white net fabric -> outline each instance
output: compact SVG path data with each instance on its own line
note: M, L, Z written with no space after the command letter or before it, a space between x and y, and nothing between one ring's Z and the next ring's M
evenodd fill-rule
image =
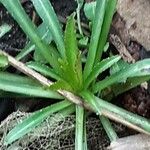
M24 136L23 137L7 147L3 145L4 139L7 133L17 124L30 115L30 113L24 113L19 111L13 113L9 116L1 123L0 128L0 150L48 150L46 149L55 150L74 150L75 134L75 116L72 115L66 118L62 118L64 117L60 114L57 114L53 116L48 117L41 125L37 127L31 132ZM102 128L98 119L91 117L87 120L87 129L88 149L91 150L104 150L109 145L109 141L105 133Z

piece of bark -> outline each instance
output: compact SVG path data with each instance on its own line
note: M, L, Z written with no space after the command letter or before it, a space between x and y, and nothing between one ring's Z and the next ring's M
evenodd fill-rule
M150 15L150 0L118 0L117 11L123 19L125 22L125 27L127 31L128 29L129 36L133 41L137 41L139 43L148 50L150 50ZM124 31L121 32L124 34Z
M115 141L111 143L110 147L107 148L110 150L149 150L150 148L150 136L142 134L136 134L138 135L134 135L118 139Z
M134 59L128 51L125 46L122 42L120 38L119 37L119 36L112 34L110 34L110 42L115 46L118 51L120 55L123 59L125 61L130 63L134 63L136 61Z

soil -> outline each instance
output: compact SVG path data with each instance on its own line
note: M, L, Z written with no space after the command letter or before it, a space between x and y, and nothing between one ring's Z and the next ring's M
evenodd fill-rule
M27 43L28 39L20 28L17 24L8 13L5 8L1 5L0 6L0 25L4 23L6 23L12 26L12 30L0 39L0 49L4 50L10 54L14 56L17 54L20 49L24 48L25 44ZM145 117L150 118L150 95L148 91L143 88L139 87L137 87L121 95L117 98L117 104L122 107L125 108L130 111L138 114ZM74 0L63 0L63 3L62 0L51 0L53 6L57 14L65 18L69 15L75 10L77 5L76 4ZM137 60L147 58L149 58L150 54L144 50L144 49L141 45L134 41L129 41L127 48L131 55ZM6 115L2 115L2 118L1 115L1 111L0 114L0 121L3 119L10 113L14 110L14 102L13 102L9 100L5 100L6 103L0 103L0 107L2 108L7 105L7 110L9 107L10 111L6 112ZM27 2L22 3L27 13L29 14L30 18L32 18L34 9L33 8L31 3L27 1ZM85 21L85 17L82 17L84 22ZM33 107L30 108L36 108L37 110L37 106ZM30 102L29 105L31 104Z
M147 90L146 90L142 87L138 86L138 87L131 90L119 96L118 95L117 102L118 104L123 107L132 112L140 115L144 117L150 118L150 96Z
M15 56L17 52L24 47L28 40L28 39L25 35L21 29L10 15L2 5L0 5L0 25L6 23L12 26L12 30L0 39L0 49L4 50L10 54ZM136 91L138 90L139 93L143 93L143 89L138 87L134 89L118 97L120 98L117 99L123 99L118 103L123 105L121 106L125 108L127 108L126 109L139 114L143 116L150 117L150 109L147 103L150 103L148 99L149 99L149 94L146 90L145 93L140 95L140 99L138 94ZM61 0L54 1L56 0L51 0L51 2L57 14L58 15L64 18L68 16L72 13L73 13L77 6L75 1L73 0L63 0L63 4ZM150 53L144 50L144 49L141 45L136 42L132 41L130 41L126 43L127 44L128 43L127 48L129 52L133 57L136 61L140 59L148 58L150 55ZM111 31L111 33L114 32L118 34L119 33L120 35L120 30L124 27L124 23L122 23L118 18L120 17L115 17ZM22 4L25 9L26 12L30 17L32 20L34 10L32 4L32 3L27 0ZM143 114L140 109L141 109L141 106L144 110ZM84 22L85 18L83 13L82 16ZM115 29L114 30L114 25L116 26ZM137 108L132 108L132 107L136 107ZM136 102L136 106L134 106L135 104ZM133 105L130 104L133 103Z
M15 55L20 49L24 48L25 45L27 41L27 38L20 27L18 26L16 22L6 10L1 4L0 6L0 25L4 24L8 24L8 25L12 26L12 30L0 39L0 49L7 51L10 54ZM27 14L31 17L32 15L32 10L33 10L32 6L30 2L27 2L23 4L24 7Z

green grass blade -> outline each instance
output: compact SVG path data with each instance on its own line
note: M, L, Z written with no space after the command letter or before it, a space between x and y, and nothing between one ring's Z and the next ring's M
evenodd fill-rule
M49 62L52 67L56 69L57 68L59 67L58 61L53 62L55 61L52 60L58 60L59 56L55 50L54 52L52 48L51 50L48 45L43 41L42 41L40 36L36 30L36 28L35 26L29 18L23 9L21 5L19 0L0 0L1 3L7 8L8 12L10 12L13 17L18 23L23 30L30 39L32 43L34 43L36 45L36 49L38 50L40 54L42 54L45 59Z
M7 24L4 24L0 26L0 39L2 37L11 30L12 27L11 26Z
M74 68L77 60L78 52L78 48L77 44L76 35L75 24L74 15L71 15L68 19L65 31L65 35L64 37L66 52L67 61L70 66L70 67Z
M88 19L91 21L93 21L95 15L96 3L94 0L93 2L87 3L85 3L84 7L84 11L85 15L87 18Z
M95 66L90 74L87 78L85 82L85 83L84 87L87 88L88 88L88 87L92 81L96 79L98 75L109 68L115 63L119 61L121 57L119 56L112 56L112 57L105 59L95 65Z
M5 145L11 144L14 141L20 138L31 131L33 129L38 125L45 119L50 115L65 108L66 107L70 106L71 104L67 101L64 101L57 103L42 109L34 113L26 119L24 120L8 133L5 139Z
M88 150L88 147L87 140L88 142L87 135L86 122L86 120L87 114L85 110L84 113L84 125L83 129L84 127L83 136L83 150Z
M77 64L76 64L75 68L70 67L70 65L68 63L64 62L62 62L62 65L61 70L62 68L61 78L69 84L72 88L74 92L80 91L82 88L82 73L81 68L79 64L80 62L81 65L80 60L80 58L77 63L79 63Z
M105 130L107 134L107 135L112 143L112 141L116 141L117 137L118 138L117 134L113 128L109 120L110 119L108 119L105 117L104 116L100 116L100 120L103 126L103 127Z
M56 74L54 70L46 65L42 64L38 62L35 62L31 61L33 62L28 62L27 65L28 67L33 69L38 72L48 77L58 80L60 80L60 77Z
M20 60L30 53L34 50L35 50L35 45L30 42L25 46L25 48L21 50L19 54L15 57L17 60Z
M136 77L130 78L125 82L127 83L117 84L113 85L111 88L115 96L116 96L125 92L143 83L146 81L149 81L150 80L150 76L144 76L140 77Z
M31 84L37 86L42 86L39 84L40 83L35 80L31 79L31 78L19 75L15 75L11 73L5 72L0 71L0 79L10 81L14 83L16 83L20 84L18 83L23 84Z
M71 114L75 112L75 105L73 104L71 105L70 105L66 108L65 108L62 110L57 113L61 115L64 117L64 118ZM56 115L57 115L57 114L56 113Z
M84 72L84 79L85 81L87 77L88 77L90 73L93 68L95 62L95 58L97 51L99 39L101 32L103 22L106 6L107 0L97 0L95 15L92 28L92 32L91 39L90 43L89 48L87 59L87 61L85 65Z
M6 56L0 55L0 68L6 67L8 64L8 58Z
M26 85L14 84L16 83L11 84L11 83L5 80L1 80L0 78L0 90L4 90L4 91L16 93L28 95L34 97L52 98L53 99L61 99L62 97L56 92L46 89L43 89L45 88L30 85Z
M127 79L128 78L133 77L137 77L150 75L150 59L145 59L140 61L139 61L134 64L132 64L119 71L115 73L103 80L96 83L94 87L94 92L97 92L103 90L103 89L112 85L120 82L121 81L126 81Z
M50 30L54 39L55 42L62 57L63 58L65 58L65 48L63 38L62 30L57 17L50 2L48 1L50 0L30 0L32 1L35 8L37 12L43 21L47 26Z
M84 144L83 141L83 137L84 123L84 108L80 106L76 106L76 126L75 130L76 128L75 135L75 150L83 150L84 145L82 144Z
M51 33L49 29L47 29L46 25L43 23L40 25L39 26L37 29L37 33L38 32L41 38L42 39L48 44L52 41L52 37ZM25 48L21 50L21 51L16 57L17 60L19 60L26 56L27 55L35 49L35 45L33 44L31 43L33 42L29 42L25 47Z
M131 123L135 125L148 132L150 132L150 122L149 120L144 118L145 117L138 116L138 115L127 111L106 101L103 100L95 96L91 93L87 91L82 91L81 95L87 102L94 101L96 103L97 107L100 111L102 110L106 110L110 112L115 114L122 119ZM91 105L93 109L97 114L98 112L98 110L92 105Z
M101 34L99 38L99 42L98 44L96 56L95 61L98 62L101 58L102 53L106 44L106 42L109 31L113 16L115 12L117 1L118 0L107 0L107 5L105 14L104 21L102 26L102 30Z
M75 92L72 90L72 86L71 88L70 83L69 85L66 81L62 80L59 80L53 84L48 88L55 91L57 90L61 90L61 89L71 92Z
M4 91L16 93L23 94L36 97L42 97L49 98L58 99L62 98L59 94L55 92L48 89L46 89L39 84L35 82L33 81L35 80L32 80L22 77L10 75L8 74L0 73L0 90L3 90Z

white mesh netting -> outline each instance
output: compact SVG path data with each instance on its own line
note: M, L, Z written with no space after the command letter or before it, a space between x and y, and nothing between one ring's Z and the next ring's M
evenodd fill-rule
M34 130L12 144L8 146L7 147L3 145L4 139L7 133L17 124L30 115L30 113L24 113L19 111L13 113L9 116L1 123L0 128L0 150L48 150L46 149L55 150L74 150L75 134L75 116L72 115L66 118L63 118L62 114L57 114L49 117L39 126L34 129ZM108 145L109 145L109 141L105 133L102 128L98 119L91 117L87 120L87 129L88 149L91 150L105 150ZM122 127L117 128L117 130L123 130Z

